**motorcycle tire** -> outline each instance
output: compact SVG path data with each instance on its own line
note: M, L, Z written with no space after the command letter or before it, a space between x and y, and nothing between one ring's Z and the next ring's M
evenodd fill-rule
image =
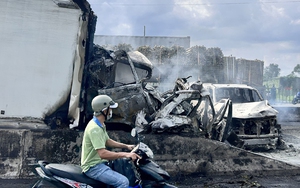
M294 105L297 104L296 100L294 98L292 101L292 105L293 103Z

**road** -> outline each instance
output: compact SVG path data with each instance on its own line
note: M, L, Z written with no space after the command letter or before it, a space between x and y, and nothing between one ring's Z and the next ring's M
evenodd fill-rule
M211 188L234 188L249 187L272 188L276 187L287 188L296 188L300 187L300 175L294 176L271 176L247 175L239 174L234 177L230 176L230 177L221 176L223 177L187 177L179 183L177 183L178 187L183 188L187 188L191 187L196 188L200 187ZM299 160L300 152L300 122L280 122L282 129L282 133L283 139L288 147L286 150L278 150L270 152L262 152L258 153L258 154L273 158L291 164L295 165L300 167L300 158Z
M223 176L221 177L208 177L190 176L175 180L171 182L180 188L196 188L200 187L211 188L242 188L250 187L271 188L275 187L290 188L298 188L300 183L300 175L294 176L271 176L247 175L239 174L234 177L230 176L230 177ZM274 158L295 165L300 166L300 122L282 122L282 135L289 149L263 153L259 153L259 154ZM18 180L0 180L0 184L2 188L27 188L31 187L34 183L36 179ZM49 188L52 186L46 186Z
M287 163L295 165L300 167L300 158L299 160L300 152L300 122L285 122L281 124L282 126L282 135L285 142L288 147L288 149L284 150L278 150L273 152L263 153L259 153L262 154L262 155L277 159L278 160L283 161Z

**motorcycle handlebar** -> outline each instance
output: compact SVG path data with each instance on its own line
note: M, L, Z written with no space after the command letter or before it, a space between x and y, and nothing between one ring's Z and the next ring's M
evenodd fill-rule
M133 152L134 154L135 150L136 152L139 146L139 144L137 144L131 151L132 154Z

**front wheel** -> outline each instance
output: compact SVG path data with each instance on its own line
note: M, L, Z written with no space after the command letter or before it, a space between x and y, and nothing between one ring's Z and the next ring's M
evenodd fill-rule
M297 100L295 98L292 100L292 104L297 104Z

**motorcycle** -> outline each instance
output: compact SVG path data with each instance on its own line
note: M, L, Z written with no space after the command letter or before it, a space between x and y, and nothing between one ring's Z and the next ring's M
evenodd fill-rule
M134 162L130 159L124 158L111 161L107 164L113 169L118 172L124 175L129 179L130 187L139 188L149 188L153 187L168 188L175 188L177 187L167 183L171 176L157 164L152 160L154 156L152 151L145 143L141 142L141 138L136 129L135 128L131 130L131 135L136 138L138 143L135 148L131 151L142 157ZM42 161L38 161L38 165L35 169L40 178L31 188L40 188L50 183L56 187L89 188L108 188L112 187L96 180L90 178L83 173L81 167L78 165L70 164L66 164L50 163L40 160Z
M294 97L292 101L292 104L295 104L300 103L300 93L298 92Z

